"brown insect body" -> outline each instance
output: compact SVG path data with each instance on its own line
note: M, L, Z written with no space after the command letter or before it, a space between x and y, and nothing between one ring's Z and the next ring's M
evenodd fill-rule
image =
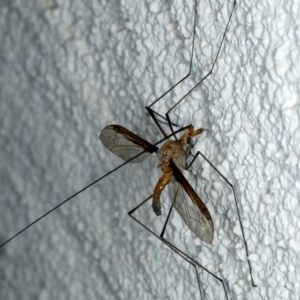
M202 128L195 130L192 125L188 126L180 138L175 140L167 140L160 149L120 125L108 125L100 132L100 139L105 147L124 160L133 163L137 163L141 162L153 153L157 153L162 174L154 189L152 206L156 215L161 215L160 194L169 183L171 186L170 190L172 204L185 223L192 231L195 235L208 244L212 244L214 233L213 223L209 212L203 202L182 174L182 169L188 169L192 163L188 166L185 165L185 160L187 153L184 147L191 142L192 138L200 134L207 129Z
M154 189L153 196L153 202L152 207L157 216L161 214L160 195L163 190L168 184L174 176L173 169L171 165L171 161L175 163L177 167L181 170L187 168L185 164L185 159L187 155L185 148L186 145L190 143L191 139L197 135L201 134L205 129L201 128L195 131L193 126L191 124L188 129L183 133L179 140L169 140L164 143L161 147L157 153L159 161L159 166L162 172L162 174L156 185Z

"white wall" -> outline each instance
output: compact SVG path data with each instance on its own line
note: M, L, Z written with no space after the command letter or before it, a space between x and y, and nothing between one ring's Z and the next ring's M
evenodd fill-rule
M159 96L186 73L191 46L194 1L179 1L162 4L163 1L20 1L3 1L0 12L1 43L0 50L1 180L0 239L4 241L28 224L78 190L120 164L121 160L105 150L98 139L99 132L106 125L113 123L120 124L154 142L161 137L143 108ZM256 287L252 288L232 195L205 163L202 169L200 160L193 171L197 179L197 190L208 206L214 219L216 237L212 246L206 245L193 237L187 228L173 220L168 234L186 251L218 276L224 279L229 299L299 299L299 197L299 63L299 2L238 1L230 27L213 74L184 104L175 110L171 118L180 125L192 124L210 129L208 137L201 137L196 145L236 186ZM149 195L158 177L156 157L152 157L140 165L127 165L56 211L0 250L0 299L199 299L195 274L189 266L129 218L126 213ZM199 3L195 57L192 76L156 109L161 112L195 84L207 71L222 34L231 4ZM204 272L199 270L200 280L207 299L225 298L221 286ZM162 223L161 219L156 220L149 205L143 214L149 223Z

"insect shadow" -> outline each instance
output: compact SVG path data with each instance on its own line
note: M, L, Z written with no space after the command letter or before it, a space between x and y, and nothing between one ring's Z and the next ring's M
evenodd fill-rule
M213 220L209 211L202 200L182 173L182 169L190 169L199 156L203 158L210 166L231 188L234 196L234 200L243 237L252 284L254 286L251 266L248 258L249 254L239 211L236 192L234 187L226 178L202 153L198 151L191 162L187 165L185 164L186 152L185 147L190 143L192 139L207 130L199 127L196 131L193 126L189 125L179 129L173 129L178 125L172 122L169 115L171 111L185 100L206 79L212 74L226 35L233 12L236 5L236 1L234 1L223 36L220 42L218 50L213 60L212 66L208 73L198 82L179 100L168 110L164 116L153 109L154 105L165 97L169 93L190 76L194 54L197 9L198 1L195 2L193 36L191 56L190 61L190 68L188 74L181 79L174 85L152 103L146 107L147 111L163 135L163 139L156 143L152 144L119 125L110 125L104 128L100 135L100 139L104 145L115 154L125 160L125 162L113 170L104 175L71 196L28 225L20 231L3 243L0 247L1 248L33 225L90 187L119 169L129 162L134 163L141 162L153 153L158 154L162 175L154 189L154 193L127 214L192 266L195 271L201 299L204 294L200 284L200 279L198 268L200 268L206 272L221 284L226 298L228 298L226 284L223 279L219 277L203 266L194 258L183 251L173 243L165 238L166 229L170 219L174 207L184 222L196 236L206 243L211 244L214 238L214 229ZM156 233L135 217L134 213L142 207L148 200L153 199L152 204L154 212L158 217L161 213L160 194L167 185L171 186L172 195L171 205L165 222L160 234ZM171 133L168 135L162 125L163 121L168 124ZM181 137L177 137L177 133L181 133ZM164 142L161 148L157 146Z

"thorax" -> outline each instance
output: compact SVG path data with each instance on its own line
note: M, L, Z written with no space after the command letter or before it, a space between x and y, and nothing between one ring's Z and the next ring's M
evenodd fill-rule
M171 160L175 163L178 168L182 169L186 166L185 165L186 152L180 140L172 141L173 140L168 140L168 141L164 143L157 153L159 161L159 165L163 173L168 173L172 172L171 165L170 167L170 162Z

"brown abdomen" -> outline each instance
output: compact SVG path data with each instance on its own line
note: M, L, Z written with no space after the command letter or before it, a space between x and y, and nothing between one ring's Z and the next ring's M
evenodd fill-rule
M170 181L172 179L173 175L172 173L163 173L159 180L158 181L154 189L153 196L153 203L157 203L159 200L160 195L163 190Z

